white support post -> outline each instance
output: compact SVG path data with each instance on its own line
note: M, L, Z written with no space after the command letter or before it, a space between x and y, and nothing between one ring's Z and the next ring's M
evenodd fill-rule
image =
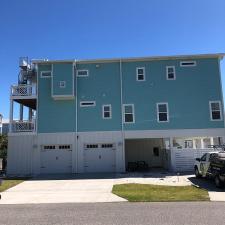
M210 145L214 145L214 142L213 137L210 137Z
M201 140L201 149L205 148L204 147L204 143L203 138L199 139Z
M32 112L33 114L32 108L29 108L28 120L31 122L32 120Z
M10 121L9 128L9 132L12 132L13 118L13 101L14 100L10 99L10 116L9 114Z
M19 116L19 120L22 121L23 121L23 106L24 105L20 104L20 109L19 114L20 112Z

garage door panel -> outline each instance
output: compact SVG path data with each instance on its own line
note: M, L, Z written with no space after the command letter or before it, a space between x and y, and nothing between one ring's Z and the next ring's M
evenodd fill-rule
M46 151L41 151L41 173L47 173L51 174L56 173L71 173L72 171L72 151L70 150L44 150Z
M102 148L100 144L97 148L84 148L84 168L85 172L114 172L115 170L115 155L116 151L114 147L108 148Z

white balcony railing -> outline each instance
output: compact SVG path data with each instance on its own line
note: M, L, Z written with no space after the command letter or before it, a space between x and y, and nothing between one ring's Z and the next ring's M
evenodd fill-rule
M13 133L20 132L34 132L35 130L35 121L18 121L20 120L16 121L14 120L11 125L12 126L11 129Z
M28 96L32 97L36 97L36 85L18 85L16 86L11 86L11 96L24 97L28 97Z

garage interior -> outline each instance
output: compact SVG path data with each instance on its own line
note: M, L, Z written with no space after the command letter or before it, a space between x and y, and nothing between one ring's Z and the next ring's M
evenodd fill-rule
M152 169L150 168L159 168L168 169L169 157L168 153L166 149L166 140L162 138L149 138L147 139L126 139L125 142L125 155L126 171L148 171Z

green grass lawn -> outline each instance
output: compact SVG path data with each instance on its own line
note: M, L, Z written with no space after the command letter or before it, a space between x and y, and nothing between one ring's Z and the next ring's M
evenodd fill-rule
M131 202L159 202L182 201L209 201L209 198L208 193L206 190L202 189L192 186L184 186L180 187L176 186L164 186L160 185L140 184L123 184L119 185L114 185L113 188L112 192L117 195L121 197L126 199Z
M15 186L24 181L25 180L21 178L20 180L20 178L16 179L18 178L14 179L13 178L11 179L3 179L2 184L0 186L0 192L2 192L14 186Z

